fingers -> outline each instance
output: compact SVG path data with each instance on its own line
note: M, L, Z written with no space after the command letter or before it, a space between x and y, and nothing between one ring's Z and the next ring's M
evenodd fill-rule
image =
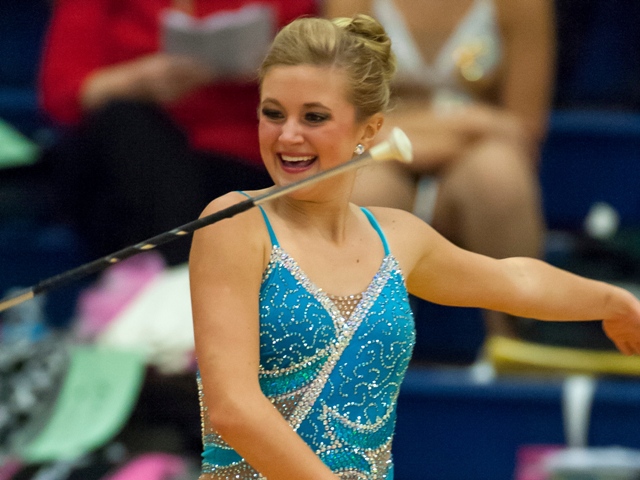
M614 341L615 344L619 351L623 354L627 356L630 356L638 353L636 350L634 353L634 350L630 344L628 342L624 341Z
M603 320L602 325L604 331L621 353L628 356L633 355L640 355L640 326L637 318L610 318Z
M628 355L640 355L640 342L636 341L634 342L627 342L627 347L629 352Z
M640 355L640 341L618 340L613 339L614 343L620 352L625 355L628 356Z

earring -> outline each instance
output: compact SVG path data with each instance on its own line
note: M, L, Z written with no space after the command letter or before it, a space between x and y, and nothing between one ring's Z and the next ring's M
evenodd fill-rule
M364 152L365 148L363 144L358 143L354 151L355 156L356 155L360 155Z

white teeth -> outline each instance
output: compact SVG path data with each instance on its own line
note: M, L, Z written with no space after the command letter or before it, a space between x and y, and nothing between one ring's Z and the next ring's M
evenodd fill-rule
M311 156L295 157L285 155L281 155L281 159L284 161L289 162L302 162L311 160L315 158L315 156Z

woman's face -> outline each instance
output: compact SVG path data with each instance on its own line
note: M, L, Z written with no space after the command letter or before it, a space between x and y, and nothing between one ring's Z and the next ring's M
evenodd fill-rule
M261 154L265 165L276 185L286 185L343 163L351 158L358 143L364 143L363 136L366 130L366 123L356 122L356 108L347 100L348 82L346 74L339 69L306 65L293 66L278 66L271 68L263 78L259 114L259 137Z

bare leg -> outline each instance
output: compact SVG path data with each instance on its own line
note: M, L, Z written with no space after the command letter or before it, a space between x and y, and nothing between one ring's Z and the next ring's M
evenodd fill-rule
M488 140L480 143L466 154L442 176L432 225L447 238L466 249L497 258L516 256L541 257L544 228L537 177L525 150L517 144L494 140ZM487 312L487 334L513 335L511 324L504 315L497 312Z

